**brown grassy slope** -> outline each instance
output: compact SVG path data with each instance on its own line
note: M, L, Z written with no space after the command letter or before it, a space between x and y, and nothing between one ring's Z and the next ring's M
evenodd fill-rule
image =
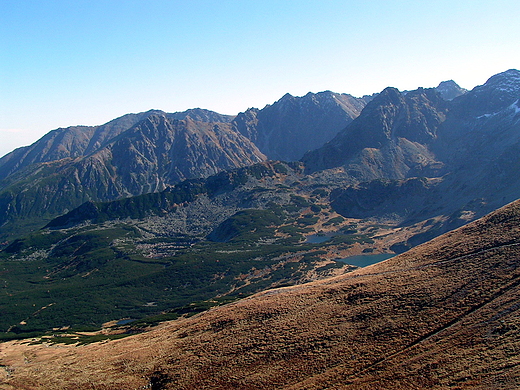
M4 388L29 389L260 389L445 389L514 389L520 386L520 202L515 202L484 218L387 261L343 276L299 286L268 291L194 317L166 324L154 331L117 341L80 347L0 345L0 365L5 365Z

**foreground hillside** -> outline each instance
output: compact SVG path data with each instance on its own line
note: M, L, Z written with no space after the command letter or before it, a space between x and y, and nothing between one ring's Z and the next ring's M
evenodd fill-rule
M11 342L0 345L0 363L4 368L4 389L271 389L314 389L333 388L356 389L441 389L511 389L520 387L520 313L518 309L520 294L520 202L515 202L479 220L384 262L344 275L303 285L267 291L196 316L167 323L150 332L107 343L86 346L36 345Z

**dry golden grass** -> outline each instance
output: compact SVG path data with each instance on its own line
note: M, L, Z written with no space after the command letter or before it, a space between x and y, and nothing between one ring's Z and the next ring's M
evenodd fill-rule
M299 286L267 291L235 303L186 319L164 324L152 331L120 340L77 347L56 345L31 345L15 342L0 344L0 384L0 389L105 389L421 389L514 389L520 386L520 203L514 203L482 219L387 261L344 275Z

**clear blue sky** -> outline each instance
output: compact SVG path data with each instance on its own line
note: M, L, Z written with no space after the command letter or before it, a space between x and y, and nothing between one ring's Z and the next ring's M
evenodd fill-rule
M307 0L184 0L0 0L0 156L19 146L30 144L52 129L80 124L91 125L101 124L126 113L158 109L171 112L200 107L226 114L235 114L250 107L263 107L277 100L287 92L297 96L325 90L348 93L358 96L378 92L390 85L401 90L435 86L443 80L452 79L468 89L483 83L492 75L513 68L520 69L520 7L517 0L472 1L372 0L363 1Z

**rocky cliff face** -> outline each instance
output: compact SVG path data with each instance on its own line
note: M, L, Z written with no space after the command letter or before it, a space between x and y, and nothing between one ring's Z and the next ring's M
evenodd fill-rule
M210 176L222 170L248 165L265 160L265 158L249 140L234 131L229 124L196 122L188 118L184 121L170 120L165 116L154 115L148 118L116 140L99 153L106 154L105 160L110 160L112 165L116 166L120 180L133 193L154 192L188 178Z
M187 119L202 122L216 122L227 123L232 121L233 116L222 115L212 111L201 109L191 109L182 112L167 114L158 110L152 110L137 114L128 114L99 126L75 126L53 130L30 146L19 148L0 159L0 180L1 180L32 164L55 161L65 158L78 158L94 153L120 134L152 115L166 115L170 119L182 120Z
M333 139L322 147L305 155L302 160L310 172L342 166L348 174L360 181L364 181L380 178L399 179L438 169L442 166L428 148L428 144L437 137L437 129L446 118L447 108L446 103L434 89L420 89L403 94L394 88L387 88L371 101L356 119Z
M261 109L250 109L236 117L233 123L239 132L254 142L257 147L270 159L276 160L295 161L302 157L305 152L318 148L331 139L343 128L358 116L370 98L355 98L350 95L326 91L317 94L309 93L302 97L297 97L287 94L278 101Z
M450 177L445 178L450 182L451 193L458 196L464 196L469 200L477 198L477 194L484 199L490 211L520 196L520 180L517 173L520 162L520 104L520 71L510 70L492 77L483 85L453 100L446 120L439 129L438 136L431 148L435 155L449 167Z
M520 197L520 181L517 172L520 161L520 71L510 70L492 77L484 84L449 101L443 99L435 89L413 91L405 93L389 88L369 103L361 115L324 147L309 153L303 159L309 172L318 172L333 168L343 170L353 185L336 191L335 206L345 216L381 217L398 216L408 223L442 215L447 217L435 234L457 227ZM417 188L410 179L415 177L430 178Z
M77 157L69 155L88 151L86 137L80 148L64 150L69 157L29 165L3 180L0 195L0 223L21 218L35 218L55 215L78 206L87 200L108 200L150 192L159 191L186 178L209 176L223 170L252 164L265 160L265 156L246 138L234 131L229 123L211 123L194 121L188 117L184 120L169 119L165 113L155 112L148 115L145 119L126 131L121 133L90 154ZM41 154L40 159L50 158L50 147L47 154ZM71 129L64 134L76 133L79 129ZM33 149L43 150L42 145L35 145ZM93 135L91 139L97 134L94 129L88 129ZM53 148L56 153L61 148Z

